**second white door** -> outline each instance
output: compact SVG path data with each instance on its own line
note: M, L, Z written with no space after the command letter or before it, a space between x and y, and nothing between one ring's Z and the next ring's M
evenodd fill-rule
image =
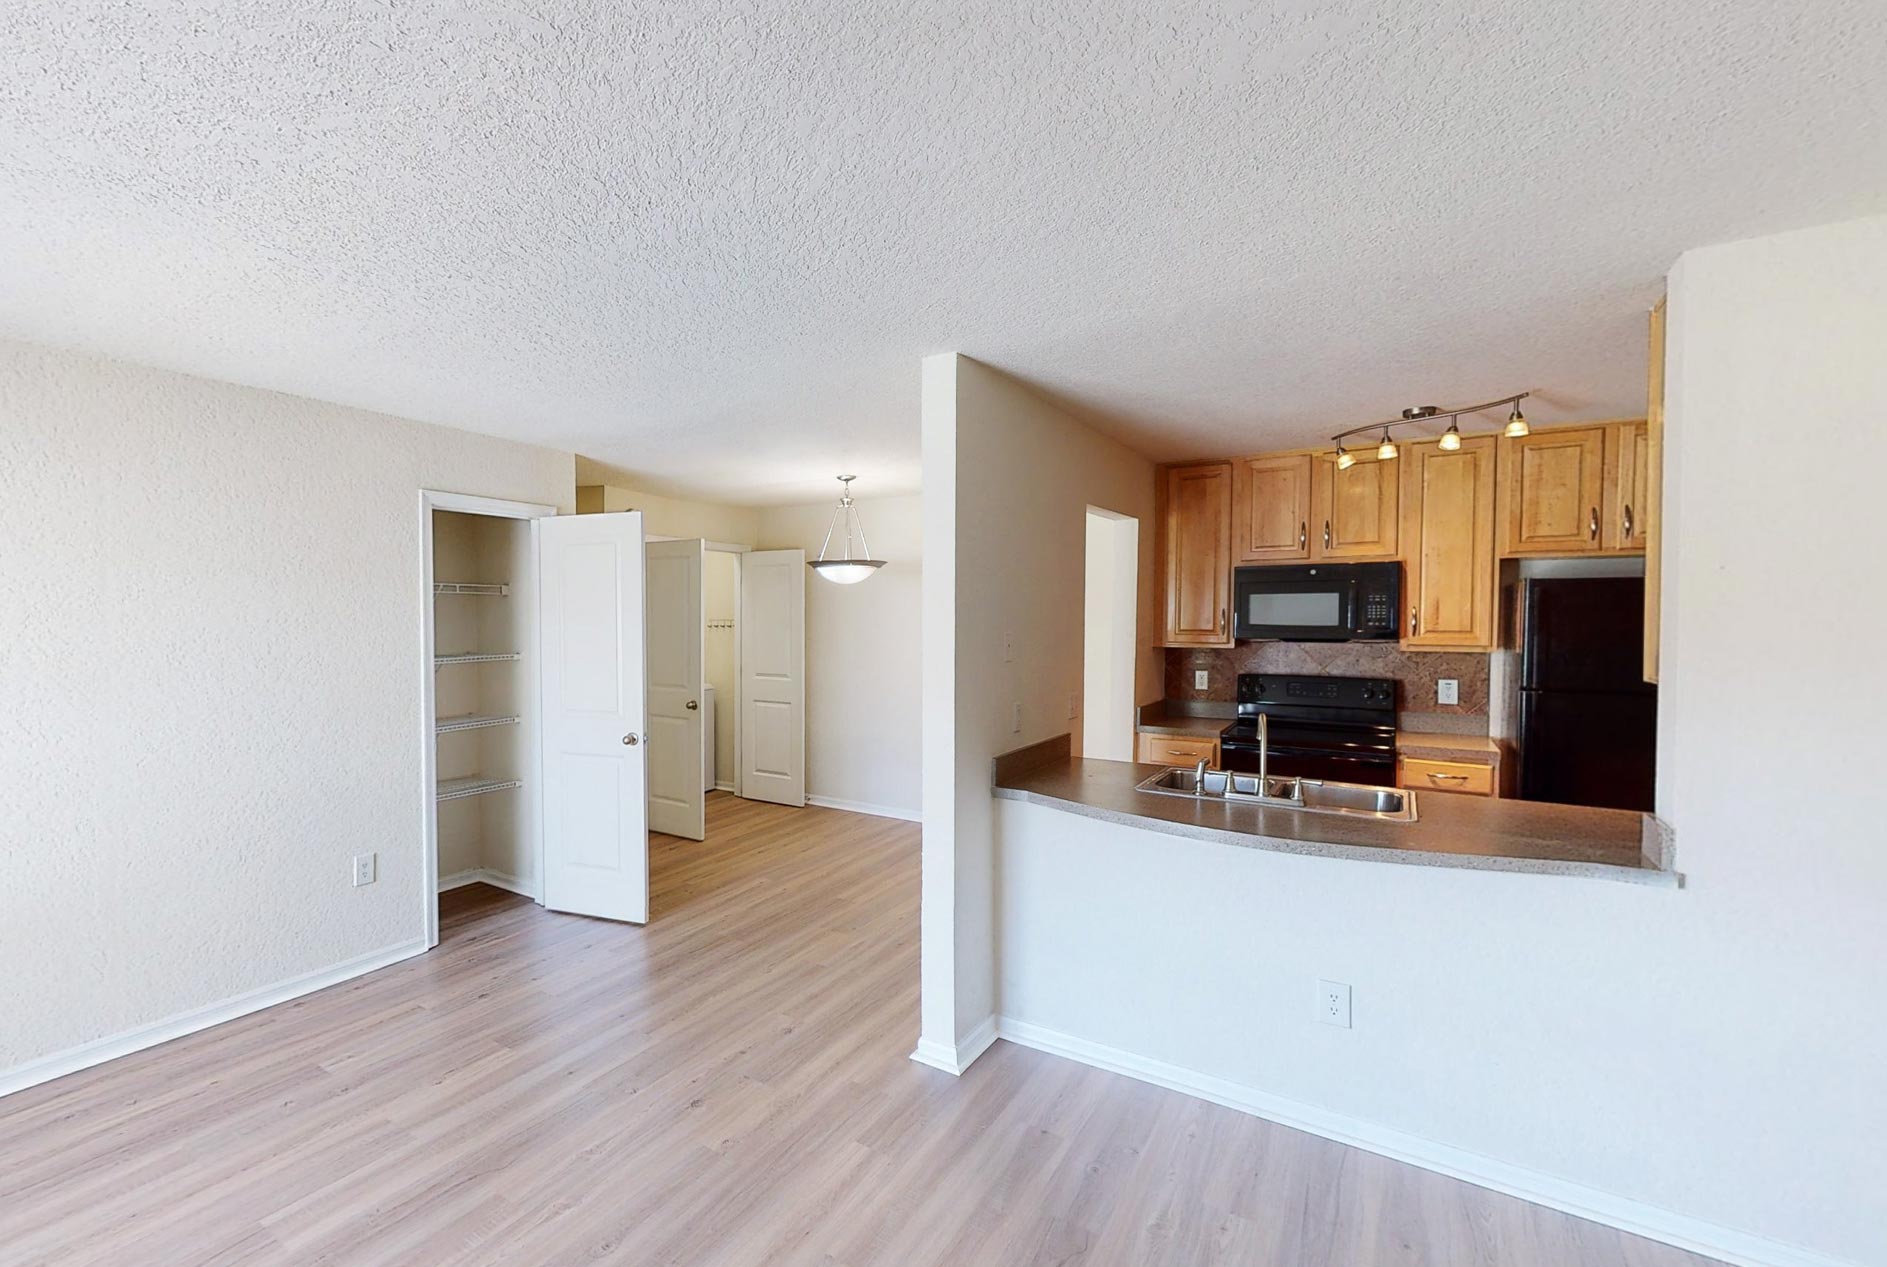
M742 556L740 573L738 747L740 755L740 794L746 798L796 806L805 805L805 703L804 624L806 570L804 550L749 551Z
M652 830L695 840L704 839L705 781L703 737L703 612L702 599L703 541L697 539L653 542L647 544L646 603L649 744L648 755L649 823Z

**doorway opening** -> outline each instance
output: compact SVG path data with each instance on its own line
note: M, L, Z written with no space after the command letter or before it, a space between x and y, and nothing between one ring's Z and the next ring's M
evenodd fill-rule
M1086 512L1083 709L1080 753L1090 758L1133 761L1139 548L1137 519L1091 505Z

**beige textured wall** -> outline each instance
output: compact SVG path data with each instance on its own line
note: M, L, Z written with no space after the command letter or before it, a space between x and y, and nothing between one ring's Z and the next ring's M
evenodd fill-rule
M572 507L572 455L312 401L19 344L0 344L0 752L6 763L0 782L0 1070L421 938L423 930L421 823L422 612L419 489L430 488ZM378 852L379 882L351 888L351 855Z

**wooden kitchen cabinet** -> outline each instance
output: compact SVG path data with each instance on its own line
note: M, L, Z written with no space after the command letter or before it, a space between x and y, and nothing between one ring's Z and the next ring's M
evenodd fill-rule
M1645 587L1643 671L1644 681L1656 683L1659 677L1662 551L1662 458L1664 419L1665 337L1666 301L1662 297L1650 312L1648 327L1648 410L1645 428L1647 437L1644 487Z
M1230 462L1212 462L1166 467L1161 488L1162 568L1164 596L1164 643L1170 646L1232 646L1230 618L1233 474Z
M1238 563L1262 563L1295 561L1311 559L1311 507L1312 459L1309 453L1240 459L1235 465L1233 532L1233 553Z
M1602 425L1536 431L1525 437L1499 439L1502 556L1546 555L1561 556L1602 551L1605 547L1602 535L1606 497L1606 452L1609 427Z
M1400 758L1398 770L1398 783L1402 788L1446 791L1477 796L1494 796L1495 772L1492 765L1417 758Z
M1399 512L1400 473L1397 461L1358 461L1347 469L1340 469L1334 455L1322 454L1314 456L1311 488L1310 559L1353 562L1393 560L1399 558Z
M1624 422L1608 428L1606 471L1606 518L1603 536L1606 550L1621 552L1645 551L1650 513L1648 497L1650 458L1649 430L1646 422Z
M1141 763L1180 766L1195 766L1199 760L1206 759L1213 768L1219 767L1218 741L1210 738L1141 733L1137 737L1136 759Z
M1411 442L1402 447L1400 503L1406 613L1401 644L1405 649L1492 650L1496 638L1497 568L1494 546L1497 446L1495 436L1464 438L1457 452L1442 451L1436 441Z

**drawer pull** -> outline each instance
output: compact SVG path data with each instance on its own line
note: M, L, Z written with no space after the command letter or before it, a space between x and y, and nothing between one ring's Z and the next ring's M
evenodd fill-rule
M1464 783L1468 781L1468 776L1460 774L1447 774L1435 772L1427 772L1427 776L1431 781L1439 783L1446 782L1460 782Z

